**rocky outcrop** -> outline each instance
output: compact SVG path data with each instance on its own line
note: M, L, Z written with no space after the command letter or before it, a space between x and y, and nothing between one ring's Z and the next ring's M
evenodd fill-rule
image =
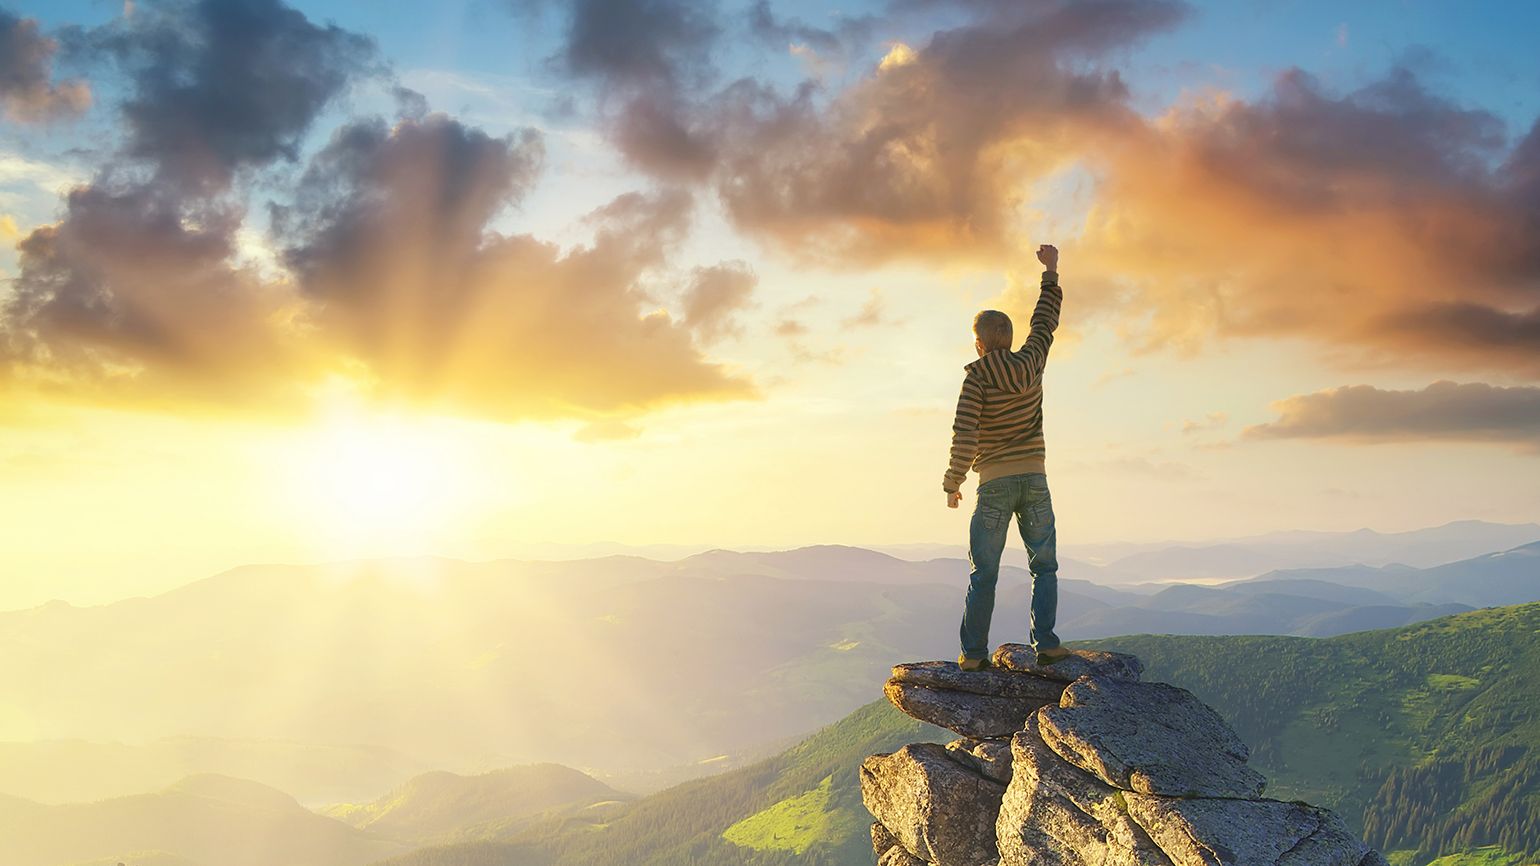
M994 860L996 819L1006 786L969 770L949 756L946 747L931 743L907 745L895 753L868 757L860 768L863 804L905 851L925 862L947 866L973 866Z
M1043 740L1066 760L1113 786L1134 792L1181 797L1260 797L1266 783L1262 775L1245 764L1250 751L1223 719L1189 692L1173 685L1086 677L1068 685L1058 706L1045 707L1039 715Z
M1262 798L1266 780L1247 764L1249 749L1219 715L1186 690L1168 684L1141 682L1142 664L1130 655L1081 651L1050 667L1038 666L1029 648L1007 644L994 654L994 669L967 673L946 662L897 665L884 691L896 706L916 717L963 735L947 745L917 744L866 759L861 768L863 801L874 816L873 849L879 866L1381 866L1385 858L1352 835L1335 813L1308 804Z

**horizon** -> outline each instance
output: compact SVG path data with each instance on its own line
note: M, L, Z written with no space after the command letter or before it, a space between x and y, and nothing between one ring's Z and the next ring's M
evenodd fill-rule
M434 561L465 565L571 563L614 558L634 558L656 563L676 563L706 554L786 553L825 548L857 550L911 563L966 559L968 545L943 542L918 542L884 545L838 543L759 548L694 545L627 545L615 542L600 541L581 544L535 546L549 553L471 559L429 554L302 561L270 561L238 563L145 593L80 601L55 596L14 607L0 606L0 614L23 612L58 604L79 608L101 607L125 601L152 598L236 571L267 568L321 569L355 569L360 567ZM1159 550L1178 550L1220 546L1294 534L1352 536L1366 533L1381 537L1425 533L1461 525L1510 528L1535 527L1537 539L1488 552L1495 553L1540 543L1540 522L1507 524L1473 520L1455 520L1447 523L1404 530L1384 531L1367 527L1337 531L1286 529L1253 535L1202 539L1169 539L1145 542L1086 542L1084 548L1145 548ZM1069 576L1062 578L1139 591L1152 587L1184 584L1221 586L1266 575L1247 577L1162 577L1134 583L1103 583L1089 577ZM960 556L914 558L904 555L905 549L953 547ZM1076 546L1068 546L1066 560L1080 559L1091 565L1111 564L1097 556L1077 556ZM1004 564L1026 568L1025 552L1008 551ZM660 547L673 549L667 554L645 552ZM582 552L592 548L615 548L610 552ZM557 550L569 550L572 556L551 555ZM1452 563L1472 557L1458 556L1446 561Z

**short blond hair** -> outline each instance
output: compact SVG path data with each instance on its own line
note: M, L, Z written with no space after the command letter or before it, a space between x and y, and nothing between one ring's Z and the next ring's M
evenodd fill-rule
M992 351L996 349L1009 348L1013 341L1013 325L1008 315L998 310L983 310L976 315L973 321L973 331L986 351Z

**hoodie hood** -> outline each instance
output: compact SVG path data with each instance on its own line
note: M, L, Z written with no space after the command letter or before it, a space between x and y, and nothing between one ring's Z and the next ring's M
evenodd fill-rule
M987 352L976 360L965 365L968 375L976 377L980 383L986 387L1013 393L1022 393L1027 390L1030 378L1027 362L1010 350L1002 348Z

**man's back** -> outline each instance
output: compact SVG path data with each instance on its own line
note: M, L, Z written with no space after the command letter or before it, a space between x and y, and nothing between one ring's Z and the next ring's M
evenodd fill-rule
M948 493L956 491L971 468L978 471L980 484L998 476L1045 471L1045 444L1042 407L1042 375L1063 299L1054 270L1043 273L1040 297L1032 318L1031 331L1019 350L995 349L968 363L954 422L951 460L942 485Z

